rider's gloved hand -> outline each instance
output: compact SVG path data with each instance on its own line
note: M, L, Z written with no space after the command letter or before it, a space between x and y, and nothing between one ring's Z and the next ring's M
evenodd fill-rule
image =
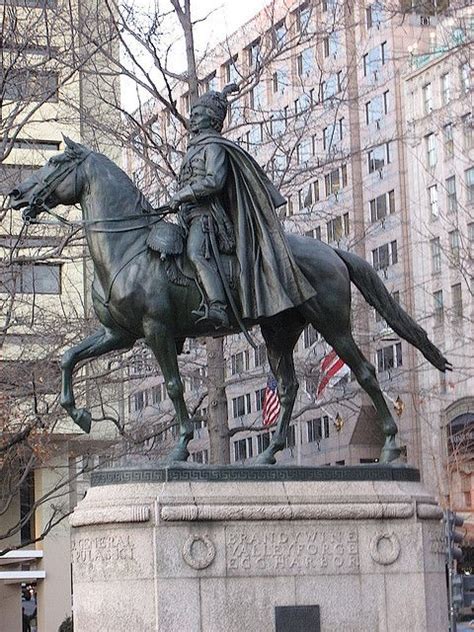
M177 212L182 202L181 201L177 195L174 195L170 200L168 204L171 210Z

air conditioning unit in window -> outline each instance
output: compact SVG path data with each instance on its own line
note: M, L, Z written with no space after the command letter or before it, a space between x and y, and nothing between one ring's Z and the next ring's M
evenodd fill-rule
M431 22L430 16L426 16L420 15L420 25L423 26L430 26Z

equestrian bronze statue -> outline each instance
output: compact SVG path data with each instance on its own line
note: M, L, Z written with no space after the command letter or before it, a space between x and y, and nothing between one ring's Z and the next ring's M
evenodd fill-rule
M401 452L396 442L397 427L378 384L374 368L355 343L350 328L351 280L370 304L399 336L415 346L433 366L444 372L451 364L429 340L426 333L394 300L370 264L354 254L331 247L316 239L284 233L275 211L285 201L254 160L242 148L220 135L227 108L225 94L211 92L203 95L191 110L191 139L180 173L178 190L168 205L178 214L178 222L170 222L151 208L129 177L108 158L66 138L66 149L10 192L11 208L22 209L25 221L39 221L35 218L59 205L80 204L83 215L82 222L95 271L92 293L94 309L101 324L97 331L63 355L61 404L85 433L91 430L91 412L76 407L71 378L76 363L113 351L131 348L138 339L145 339L159 363L179 423L180 437L168 460L184 461L189 457L188 444L193 437L193 426L185 403L177 359L186 338L231 334L259 325L267 347L270 366L277 381L281 407L276 430L267 449L258 458L259 463L274 464L276 452L283 450L298 388L293 359L293 350L305 326L311 323L351 370L374 404L385 438L380 460L384 464L396 460Z

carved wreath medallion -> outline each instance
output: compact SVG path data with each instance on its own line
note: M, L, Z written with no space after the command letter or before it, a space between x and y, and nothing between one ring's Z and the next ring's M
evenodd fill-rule
M207 568L213 561L216 555L216 551L215 546L207 535L190 535L184 543L182 554L184 561L192 568L196 570L201 570Z
M399 557L401 549L399 539L393 532L387 532L376 535L372 539L370 545L370 555L375 562L382 565L389 565L394 563Z

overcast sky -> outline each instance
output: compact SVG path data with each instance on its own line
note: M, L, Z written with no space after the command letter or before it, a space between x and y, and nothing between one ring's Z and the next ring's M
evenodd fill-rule
M268 4L271 0L192 0L192 14L195 21L208 16L204 22L197 23L195 29L195 42L198 52L222 41L250 19L263 7ZM125 80L122 86L122 96L124 108L130 111L135 110L138 105L138 100L134 88L131 83ZM160 12L168 11L171 7L168 0L143 0L143 6L157 7ZM175 64L173 69L179 70L185 65L184 53L178 45L174 57Z

